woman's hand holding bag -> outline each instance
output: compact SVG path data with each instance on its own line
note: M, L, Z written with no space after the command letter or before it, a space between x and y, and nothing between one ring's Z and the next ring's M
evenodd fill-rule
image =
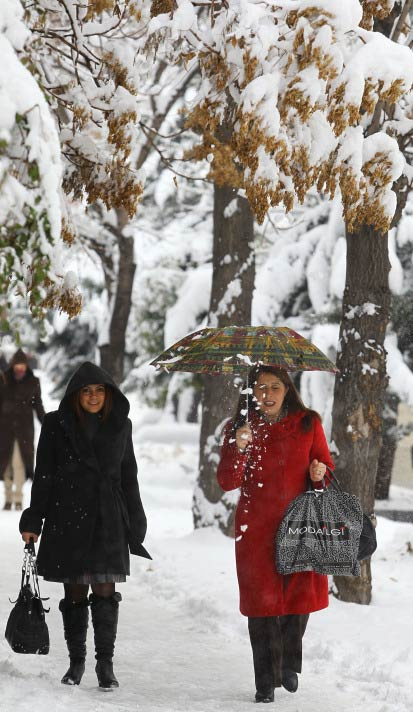
M22 532L21 536L23 541L24 541L25 545L30 545L30 544L31 539L34 544L36 543L38 539L38 535L36 533L32 532Z

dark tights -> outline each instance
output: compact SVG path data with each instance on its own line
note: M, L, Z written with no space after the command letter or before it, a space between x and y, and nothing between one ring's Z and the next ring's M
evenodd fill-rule
M64 584L65 596L66 600L76 603L81 603L87 599L89 584ZM98 596L104 598L110 598L115 592L115 583L95 583L91 585L92 592Z

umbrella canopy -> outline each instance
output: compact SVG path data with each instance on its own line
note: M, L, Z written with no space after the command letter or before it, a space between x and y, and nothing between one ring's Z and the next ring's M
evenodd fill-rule
M339 372L335 365L315 346L305 338L288 327L256 326L230 326L222 328L204 328L185 337L158 356L151 364L160 370L192 372L213 375L245 372L245 367L261 364L283 368L288 371L313 370Z

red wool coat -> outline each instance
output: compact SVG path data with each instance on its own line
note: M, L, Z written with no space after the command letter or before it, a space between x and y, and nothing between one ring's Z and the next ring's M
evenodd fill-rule
M235 517L235 544L237 571L240 594L240 612L247 617L275 616L293 614L305 614L328 607L328 588L327 577L313 572L303 572L284 576L276 572L274 540L287 506L298 495L304 492L308 484L309 465L314 458L333 467L323 428L318 418L313 417L309 431L303 430L301 421L305 413L300 411L289 415L278 423L268 424L256 414L250 423L253 434L253 442L244 454L239 452L232 431L232 422L227 423L217 474L219 485L226 491L241 487L241 493Z

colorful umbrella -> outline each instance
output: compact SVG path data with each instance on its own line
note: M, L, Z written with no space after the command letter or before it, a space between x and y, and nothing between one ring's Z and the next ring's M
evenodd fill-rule
M288 327L256 326L230 326L222 328L204 328L183 338L158 356L151 364L159 370L192 372L213 375L245 372L246 367L261 364L283 368L288 371L313 370L339 372L335 365L315 346L302 336Z

